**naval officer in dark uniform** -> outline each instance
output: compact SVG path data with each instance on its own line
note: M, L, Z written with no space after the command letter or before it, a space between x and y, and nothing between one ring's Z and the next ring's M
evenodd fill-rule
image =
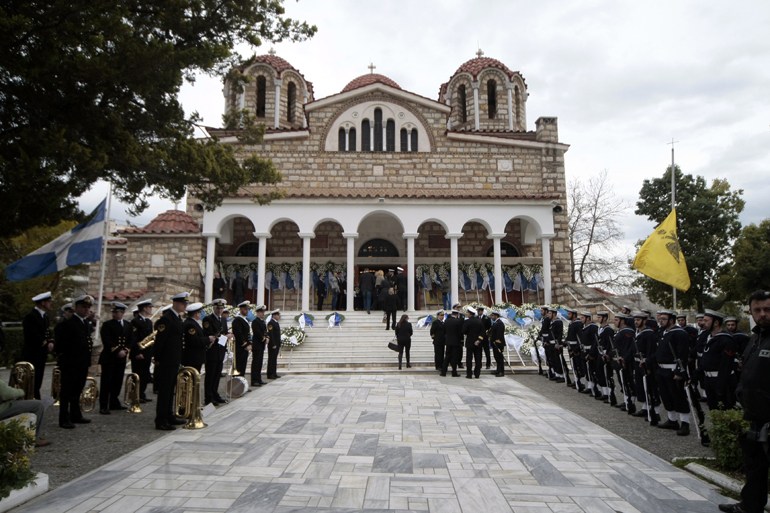
M268 342L267 333L267 325L264 319L265 315L266 305L258 305L256 308L256 317L252 322L252 355L251 378L251 386L255 387L264 385L265 383L261 377L265 351Z
M132 330L130 357L132 371L139 376L140 402L144 403L153 401L146 396L146 390L151 378L150 368L153 350L152 345L142 350L139 346L140 343L153 333L152 312L153 307L152 300L147 299L135 304L138 310L137 314L131 322Z
M156 369L156 383L158 394L156 406L155 428L161 430L175 430L174 425L181 425L185 422L177 419L173 410L174 395L177 377L181 362L184 331L181 315L185 312L188 301L189 293L183 292L172 297L172 303L155 323L156 336L154 346L154 356Z
M279 379L281 376L277 374L277 360L281 345L280 310L276 309L268 314L270 319L267 323L268 340L267 345L268 352L267 375L267 379Z
M60 408L59 415L59 427L72 430L76 424L86 424L92 421L83 417L80 407L80 397L85 385L91 360L92 343L91 336L91 326L88 319L93 301L91 296L86 295L78 298L74 301L75 311L71 318L58 324L55 331L55 350L58 356L58 362L61 373Z
M20 361L26 361L33 365L35 372L34 398L40 400L40 389L42 384L47 356L54 348L54 342L50 327L49 313L52 306L52 296L50 291L33 296L32 300L35 306L22 320L23 333L24 341Z
M219 343L219 337L227 334L222 320L224 309L226 303L224 299L218 298L213 301L213 312L202 319L202 324L204 333L208 338L209 344L205 354L204 395L204 404L212 403L216 405L228 402L220 396L218 392L223 366L224 355L226 350L224 346Z
M123 318L127 307L124 303L114 302L112 306L112 319L103 323L100 329L100 334L103 347L98 362L101 367L100 394L99 393L100 414L110 414L110 410L123 410L127 408L120 403L120 394L123 382L133 330L132 326Z
M187 316L183 324L184 334L181 365L186 366L193 367L200 373L204 363L206 355L206 351L211 341L204 331L201 317L204 305L199 302L187 305L186 310Z

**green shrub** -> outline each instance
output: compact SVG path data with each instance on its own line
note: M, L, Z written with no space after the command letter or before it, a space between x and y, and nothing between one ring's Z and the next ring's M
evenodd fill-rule
M725 470L730 471L736 470L740 468L743 462L742 451L740 444L740 438L749 427L749 423L743 419L743 413L739 410L712 410L710 414L712 422L712 428L710 432L711 446L715 452L716 462L719 467Z
M6 422L0 422L0 472L0 500L8 496L12 490L19 489L34 481L36 474L31 469L29 453L35 442L34 432L17 419Z

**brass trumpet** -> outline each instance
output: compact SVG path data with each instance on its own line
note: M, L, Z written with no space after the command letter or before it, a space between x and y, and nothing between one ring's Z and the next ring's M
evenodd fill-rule
M124 388L125 388L124 397L124 402L129 405L127 411L130 413L141 413L142 411L140 404L140 378L138 374L133 373L126 376Z
M200 374L195 368L187 366L182 368L178 373L177 378L174 412L177 416L187 419L187 423L182 427L185 429L200 429L208 426L203 421L201 413L200 382Z
M61 369L57 366L53 371L52 377L51 388L51 395L54 400L54 406L60 406L61 384Z
M157 335L157 330L155 330L141 341L138 344L139 349L144 350L150 347L154 344L156 335Z
M81 393L79 401L81 410L84 412L92 412L95 408L98 400L99 394L98 386L94 377L90 376L86 378L86 382L83 390Z
M23 390L25 395L23 399L27 400L34 399L35 373L34 366L28 362L18 362L13 367L11 373L10 386Z

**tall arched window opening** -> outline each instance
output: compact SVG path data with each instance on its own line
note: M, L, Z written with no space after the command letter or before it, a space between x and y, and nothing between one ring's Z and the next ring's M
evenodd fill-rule
M391 152L395 152L395 121L389 118L386 123L386 151Z
M418 150L418 132L416 128L411 129L411 146L410 150L413 152L417 152Z
M490 79L487 83L488 109L488 113L489 119L495 119L497 112L497 93L496 80Z
M514 112L515 126L517 130L521 130L522 123L521 122L521 96L520 91L518 86L515 86L514 90L515 98L515 110Z
M383 124L382 120L383 116L381 109L377 108L374 112L374 151L383 151Z
M466 124L467 120L467 106L466 89L464 85L460 85L458 88L458 104L461 122Z
M346 136L345 129L341 127L340 126L338 133L338 151L342 152L346 151Z
M348 138L348 151L352 152L356 151L356 130L355 128L351 128L349 129Z
M408 132L406 128L402 128L400 131L400 151L403 152L407 152L409 143L408 140L409 136Z
M371 134L371 127L369 118L362 121L362 151L371 151L371 140L370 142Z
M296 93L296 85L291 81L288 86L287 97L287 121L291 123L295 122Z
M257 89L256 94L256 117L266 117L266 78L263 76L258 76L256 82Z

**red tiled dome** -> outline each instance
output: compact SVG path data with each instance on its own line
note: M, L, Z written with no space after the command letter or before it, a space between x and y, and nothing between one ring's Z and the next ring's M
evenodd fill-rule
M121 234L187 234L200 233L200 228L198 224L190 215L183 211L177 210L170 210L160 214L143 228L129 228L122 231Z
M381 83L400 90L402 88L393 80L383 75L374 73L368 73L370 74L361 75L350 82L343 88L341 92L347 92L356 89L375 83Z
M482 70L489 68L495 68L504 72L508 78L512 78L515 74L515 72L511 71L506 65L496 59L487 57L476 57L465 62L457 69L453 76L454 76L460 73L468 73L475 78L477 77Z
M297 69L292 66L289 62L282 58L276 55L267 54L253 57L248 63L248 65L259 63L264 63L274 68L278 74L280 76L283 71L292 70L299 73Z

